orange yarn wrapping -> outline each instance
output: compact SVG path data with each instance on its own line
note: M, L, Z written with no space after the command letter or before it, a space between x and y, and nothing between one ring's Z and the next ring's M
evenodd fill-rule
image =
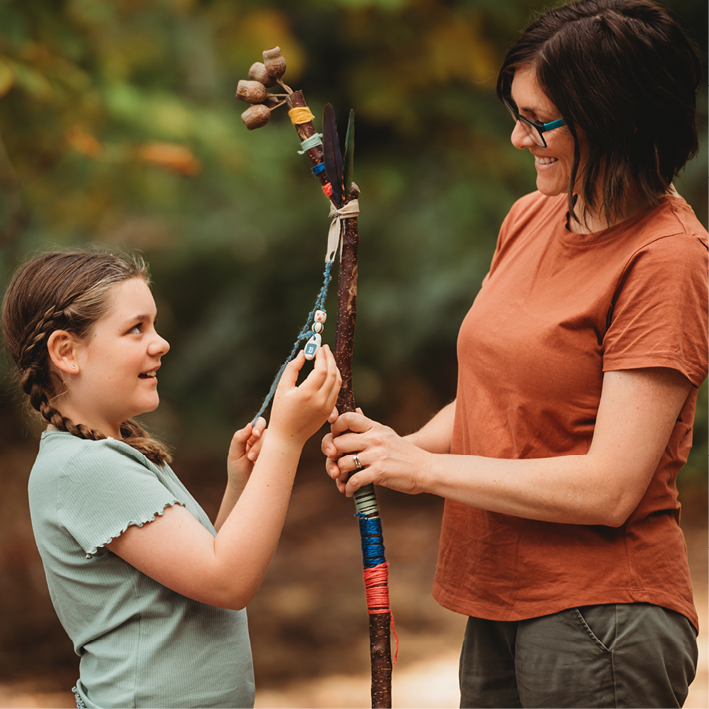
M300 125L312 121L315 117L307 106L305 107L295 107L289 110L289 116L293 125Z
M365 583L367 605L369 614L380 614L389 613L391 620L391 629L395 639L395 652L393 664L396 664L398 658L399 640L395 627L394 618L393 614L390 609L388 582L388 561L375 567L362 569Z

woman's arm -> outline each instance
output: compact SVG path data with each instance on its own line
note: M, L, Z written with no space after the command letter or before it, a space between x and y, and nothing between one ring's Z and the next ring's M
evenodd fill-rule
M132 526L108 545L109 550L161 584L183 595L203 603L225 608L238 609L245 607L259 586L277 545L286 513L292 485L303 444L325 421L334 408L341 380L329 347L318 352L314 369L301 386L296 386L298 373L304 362L302 354L286 367L275 397L268 434L248 480L231 512L222 523L216 538L179 504L169 508L152 522L141 527Z
M409 442L427 452L437 454L445 454L450 453L451 442L454 422L456 401L455 400L442 409L426 424L418 431L403 438Z
M428 453L400 438L390 429L361 416L345 413L333 426L335 451L325 453L340 456L338 487L349 495L363 485L374 483L412 494L427 492L483 509L538 520L563 523L621 526L638 505L649 484L691 387L689 381L676 370L652 368L606 373L591 447L587 454L538 459L501 459ZM355 467L349 453L357 452L364 469L343 482Z

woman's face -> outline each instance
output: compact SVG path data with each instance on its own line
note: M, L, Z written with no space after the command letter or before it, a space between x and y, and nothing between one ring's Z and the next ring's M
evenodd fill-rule
M574 138L566 125L543 133L547 147L538 146L530 135L517 122L511 136L511 141L517 149L528 149L533 156L537 175L536 185L539 191L546 196L556 196L567 192L570 179L574 152ZM546 123L562 118L558 110L546 95L538 83L536 77L536 70L532 67L521 67L516 70L511 85L511 97L519 113L532 121ZM581 175L581 167L577 173Z

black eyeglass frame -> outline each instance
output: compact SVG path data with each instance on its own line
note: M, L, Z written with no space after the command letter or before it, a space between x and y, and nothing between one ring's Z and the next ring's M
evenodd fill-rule
M535 122L519 114L519 113L508 100L509 94L502 96L502 100L516 122L521 122L526 131L535 141L541 147L547 147L546 141L542 133L567 125L566 119L562 118L547 123Z

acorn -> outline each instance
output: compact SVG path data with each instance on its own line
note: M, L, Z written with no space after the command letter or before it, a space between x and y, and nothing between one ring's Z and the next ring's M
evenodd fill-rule
M270 118L271 110L266 106L262 104L254 104L240 115L248 130L253 130L265 126L268 122Z
M262 84L266 87L271 87L276 84L275 80L268 73L265 66L262 62L255 62L250 68L248 73L249 79L260 82Z
M286 63L281 51L280 47L276 46L263 52L264 64L267 72L272 78L277 79L282 77L286 70Z
M267 93L266 87L258 81L239 80L236 92L236 98L252 104L257 104L262 102L266 99Z

